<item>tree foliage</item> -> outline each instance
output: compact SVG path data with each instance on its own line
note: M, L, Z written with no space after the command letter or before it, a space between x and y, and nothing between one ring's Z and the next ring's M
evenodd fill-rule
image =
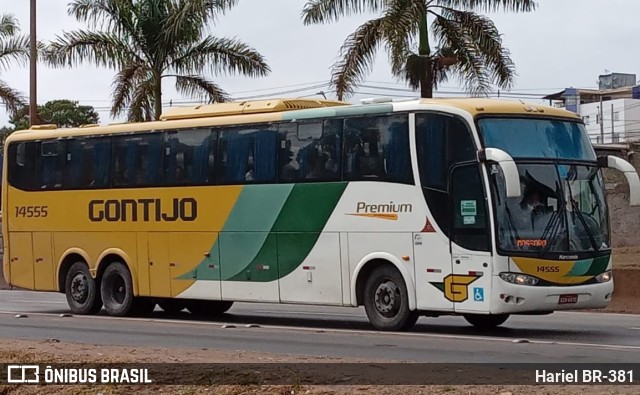
M0 16L0 70L6 70L14 63L25 64L29 57L29 37L20 34L19 26L17 20L11 15L5 14ZM25 102L23 95L18 91L12 88L5 82L0 80L0 100L10 114L14 114Z
M532 0L308 0L301 15L305 24L326 23L337 21L340 17L367 12L381 13L381 17L366 22L349 35L341 47L339 60L333 66L331 81L340 99L353 94L355 87L362 83L373 66L377 52L383 46L387 53L393 75L404 80L414 89L421 89L421 97L432 97L433 91L438 85L453 77L462 82L468 92L475 94L486 94L494 83L503 88L511 88L515 75L515 68L508 49L503 46L502 38L494 23L480 12L503 10L517 12L527 12L535 9L536 3Z
M76 127L87 124L94 124L99 122L99 116L92 106L79 105L77 101L63 100L54 100L48 102L41 106L38 106L38 113L41 123L46 124L55 124L59 127ZM10 123L14 125L15 130L29 129L29 109L26 105L19 109L15 115L10 118Z
M158 119L162 111L162 87L164 78L174 79L177 92L190 97L204 99L210 102L225 102L230 96L219 86L204 74L237 74L253 77L265 76L271 71L264 58L255 50L237 39L215 37L208 34L208 30L216 19L237 4L238 0L73 0L69 8L69 14L88 25L88 29L66 32L51 43L45 53L45 58L49 64L59 67L67 67L87 62L118 71L113 82L113 100L111 114L115 117L125 113L130 121Z

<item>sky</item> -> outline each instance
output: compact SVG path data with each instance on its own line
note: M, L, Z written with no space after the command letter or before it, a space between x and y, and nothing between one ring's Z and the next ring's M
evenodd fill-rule
M489 14L503 35L503 43L510 50L518 75L512 92L544 95L569 87L596 88L598 75L609 71L640 74L640 51L636 50L634 37L640 36L640 25L636 22L640 11L640 0L539 0L536 12L518 14L502 12ZM290 96L296 97L310 95L331 89L320 85L328 83L332 63L336 61L339 49L344 39L362 23L376 15L358 15L325 25L304 26L299 16L306 0L240 0L239 5L218 20L211 30L212 36L235 37L250 45L264 55L272 70L269 76L255 79L231 75L208 76L236 98L259 95ZM56 99L68 99L94 106L99 113L102 122L115 121L109 117L111 86L115 71L96 67L90 64L72 68L56 69L40 64L38 68L38 100L40 104ZM44 41L53 40L59 33L87 27L67 14L69 0L38 0L37 38ZM386 55L382 49L378 54L376 64L367 79L367 85L388 88L384 89L360 88L351 100L356 101L366 97L396 95L416 96L391 89L405 89L404 83L395 79L391 74ZM0 79L27 95L29 89L29 65L13 65L8 69L0 70ZM29 0L0 0L0 12L16 15L24 32L29 30ZM163 101L185 102L170 84L164 83ZM446 96L461 91L458 81L449 81L440 88L439 96ZM8 116L2 107L0 111L0 126L8 125ZM274 95L287 90L299 90L288 94Z

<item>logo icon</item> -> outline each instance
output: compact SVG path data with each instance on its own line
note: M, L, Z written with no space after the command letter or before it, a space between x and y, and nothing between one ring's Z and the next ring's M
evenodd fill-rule
M465 302L468 298L468 286L482 276L481 274L457 275L451 274L444 278L442 282L437 283L433 282L430 283L444 293L446 299L453 302Z
M484 300L484 289L482 288L473 288L474 301L479 302L485 301Z
M39 383L39 365L7 365L7 383Z

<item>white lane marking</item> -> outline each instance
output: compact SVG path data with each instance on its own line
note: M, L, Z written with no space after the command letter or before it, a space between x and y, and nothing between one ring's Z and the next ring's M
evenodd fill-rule
M623 313L601 312L576 311L575 311L557 311L553 314L566 315L586 315L584 314L594 315L602 317L611 316L622 317L629 318L640 319L640 314Z
M314 315L338 316L354 317L354 314L340 313L318 312L297 311L281 310L252 310L246 312L246 314L259 314L263 313L270 314L293 314ZM362 317L365 318L364 314Z
M10 302L27 303L31 303L36 305L39 304L62 304L66 305L67 303L68 302L58 301L35 301L31 300L15 299L10 299L3 302L12 303Z
M424 333L406 332L387 332L371 330L356 330L313 327L299 327L272 325L261 325L262 329L280 330L299 331L304 332L364 335L393 336L399 336L438 339L459 340L470 340L494 342L507 342L512 343L515 338L469 335L455 335ZM170 319L99 316L74 316L74 318L89 320L101 319L104 320L114 320L138 322L154 322L161 323L198 326L215 326L220 327L226 322L219 322L209 321L205 322L199 321L189 321ZM529 344L573 346L626 351L640 351L640 346L571 342L548 340L530 340ZM36 313L28 312L27 314L34 316L50 317L57 318L57 314L47 313ZM15 314L20 313L13 311L0 311L0 314ZM255 330L257 329L237 328L237 330Z
M628 329L633 330L640 330L640 327L631 327Z

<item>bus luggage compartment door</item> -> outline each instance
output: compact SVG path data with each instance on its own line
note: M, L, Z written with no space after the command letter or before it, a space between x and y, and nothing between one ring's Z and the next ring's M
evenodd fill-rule
M54 267L52 259L52 240L50 232L32 232L34 276L34 285L36 290L47 291L57 291L57 288L54 283L55 282Z
M13 232L9 234L9 247L10 277L7 281L13 286L28 289L34 289L34 268L32 238L31 232Z

